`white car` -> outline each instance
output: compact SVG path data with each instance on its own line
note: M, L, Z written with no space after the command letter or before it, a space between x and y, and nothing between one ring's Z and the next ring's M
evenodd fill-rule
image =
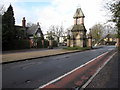
M97 46L97 44L93 45L96 46Z

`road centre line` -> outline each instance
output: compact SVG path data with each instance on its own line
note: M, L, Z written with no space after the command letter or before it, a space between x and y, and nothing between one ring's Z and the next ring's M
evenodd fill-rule
M67 73L66 73L63 75L45 84L40 86L38 89L34 89L37 90L38 90L47 86L59 80L68 75L77 70L86 65L100 57L108 53L109 52L106 52L93 59L82 65L81 65L78 67Z

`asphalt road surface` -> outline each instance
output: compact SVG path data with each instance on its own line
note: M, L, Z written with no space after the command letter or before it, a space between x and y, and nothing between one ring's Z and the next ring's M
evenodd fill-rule
M94 58L104 53L112 50L116 48L113 46L104 46L103 48L95 49L87 51L81 52L73 53L62 55L48 57L36 59L23 61L19 62L11 63L7 64L3 64L2 67L2 79L3 88L37 88L58 77L78 67Z

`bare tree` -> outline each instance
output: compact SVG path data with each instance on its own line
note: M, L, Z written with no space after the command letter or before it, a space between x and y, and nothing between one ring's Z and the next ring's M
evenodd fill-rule
M104 31L104 26L101 24L95 24L91 29L92 38L96 41L94 42L97 43L102 39L103 29Z
M63 34L63 26L56 26L55 29L55 33L57 37L58 43L59 43L60 36L64 35Z
M108 9L105 11L109 11L111 18L109 21L110 22L114 22L116 26L117 32L117 37L120 38L120 0L110 0L112 1L107 1L106 6L105 4L105 8ZM107 14L108 14L108 13L107 12Z
M115 35L117 33L117 29L115 29L115 27L110 26L112 25L105 25L104 27L103 36L102 34L103 37L109 34L111 35Z
M58 26L52 25L49 27L49 34L51 34L53 36L57 37L57 40L59 44L59 39L61 35L62 37L64 30L64 29L62 25L60 26L56 25Z
M71 26L67 28L67 34L71 36L72 35L71 31L73 27L73 25L71 25Z

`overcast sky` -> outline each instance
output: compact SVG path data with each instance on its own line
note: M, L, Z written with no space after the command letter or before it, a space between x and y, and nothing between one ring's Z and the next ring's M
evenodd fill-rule
M45 33L49 28L52 25L63 25L63 26L65 30L72 25L74 25L74 21L73 16L76 11L76 10L80 6L85 16L84 23L87 30L88 32L90 27L91 28L94 24L101 23L105 23L107 21L106 12L105 12L103 7L105 4L105 0L4 0L3 4L4 4L7 9L10 3L13 7L15 18L15 24L18 25L22 25L22 18L25 17L26 19L26 23L31 22L37 24L35 23L40 22L41 27L43 32Z

